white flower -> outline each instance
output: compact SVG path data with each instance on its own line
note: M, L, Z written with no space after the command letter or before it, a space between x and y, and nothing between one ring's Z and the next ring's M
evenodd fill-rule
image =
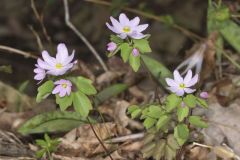
M191 87L197 83L198 79L198 74L196 74L193 78L192 76L192 72L193 71L189 70L184 78L182 77L181 76L177 70L175 70L174 73L174 79L166 78L166 81L169 86L168 89L172 92L179 96L183 96L185 92L186 93L191 93L195 92L195 89L191 89L190 87Z
M145 37L147 35L142 34L141 32L145 30L148 26L148 24L145 24L139 25L140 19L139 17L136 17L131 20L123 13L121 13L119 17L119 21L118 21L112 17L110 17L111 23L112 21L112 26L107 23L106 24L109 29L118 35L121 39L125 39L128 36L135 39L141 39Z
M57 51L56 58L50 56L47 51L43 51L42 54L43 60L39 58L37 61L38 65L41 69L46 70L46 73L52 75L57 76L65 74L68 70L72 68L75 62L72 62L72 61L74 57L74 50L73 52L69 57L68 52L68 51L65 45L66 44L60 43L57 47Z

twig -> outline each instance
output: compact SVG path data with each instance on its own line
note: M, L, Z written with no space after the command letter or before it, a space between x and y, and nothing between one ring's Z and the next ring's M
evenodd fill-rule
M52 43L51 38L49 35L43 22L43 15L40 15L37 10L35 4L35 0L31 0L31 7L33 11L35 16L39 22L42 29L42 31L46 39L50 45L51 47Z
M156 20L156 21L164 23L164 22L161 17L148 13L140 11L141 10L134 9L127 7L119 7L122 9L126 11L140 15L148 18ZM172 27L180 31L188 37L192 39L193 38L195 38L197 40L201 40L205 39L200 36L176 24L173 24ZM107 6L111 6L111 3L106 1L100 0L84 0L87 2L99 4Z
M87 119L87 120L94 134L98 140L100 144L101 144L106 153L109 157L111 160L113 160L112 156L111 155L108 151L107 149L97 134L88 116Z
M106 65L102 59L94 48L81 32L78 31L76 27L72 24L70 20L69 9L68 4L68 0L63 0L64 4L65 16L65 22L68 27L81 39L93 54L99 62L102 67L105 70L103 71L108 71L108 69Z
M26 58L30 57L31 58L36 59L39 57L37 56L36 56L28 52L23 51L21 50L6 46L2 45L0 45L0 50L4 50L10 52L22 55L26 57Z
M41 39L38 34L34 29L33 26L29 26L30 29L35 37L37 41L38 47L40 52L43 51L43 45Z
M222 51L223 56L227 58L233 65L239 69L240 69L240 64L239 64L233 59L223 50Z
M106 143L113 143L126 142L124 141L139 139L144 137L144 133L136 133L138 134L133 134L120 137L110 139L103 141Z
M212 149L214 147L206 145L195 142L193 142L194 147L195 146L199 146L204 148L208 148Z

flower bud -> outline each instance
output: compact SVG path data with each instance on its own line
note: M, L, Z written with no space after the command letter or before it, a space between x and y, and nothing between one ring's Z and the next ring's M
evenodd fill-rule
M107 45L107 50L111 52L112 52L117 48L117 44L113 42L109 42Z
M135 57L139 55L139 50L135 48L132 50L132 55Z
M201 92L200 95L201 98L206 99L209 97L209 96L207 92Z

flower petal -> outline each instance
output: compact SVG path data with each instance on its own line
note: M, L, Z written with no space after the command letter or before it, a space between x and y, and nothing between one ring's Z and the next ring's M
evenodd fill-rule
M71 93L71 87L67 87L66 90L67 95L70 95Z
M187 93L192 93L196 91L196 89L186 88L184 88L184 91Z
M56 58L57 62L64 63L65 59L66 60L68 56L68 51L66 45L64 43L60 43L59 45L58 43L57 50Z
M127 35L128 34L122 33L117 36L120 37L122 39L126 39Z
M47 63L41 59L39 58L38 58L37 62L40 68L48 70L52 68L52 66L51 66Z
M64 89L59 92L59 97L64 97L66 95L67 91Z
M178 87L179 86L173 79L167 78L165 79L168 85L172 87L173 86L174 87Z
M122 29L122 27L120 23L115 19L112 17L110 17L110 19L112 23L113 27L117 32L121 33Z
M68 64L73 60L75 53L74 49L72 53L69 57L68 55L67 59L61 64L66 65Z
M136 39L141 39L147 36L141 33L138 33L134 31L134 32L131 33L133 34L129 34L130 37Z
M178 91L178 87L173 86L171 87L166 88L169 89L172 93L176 93Z
M183 79L179 73L178 70L174 70L174 81L179 84L182 83L183 83Z
M129 21L131 22L129 22L132 27L134 27L138 25L140 21L140 18L138 17L136 17L131 20Z
M190 70L189 69L184 79L184 84L187 84L192 78L192 71Z
M53 89L52 94L56 94L60 92L61 92L62 88L62 86L60 85L58 85Z
M183 89L179 89L176 91L176 95L179 96L183 96L184 94L184 90Z
M129 26L129 20L127 16L125 15L127 14L121 13L119 17L119 21L122 26Z
M43 60L47 63L52 66L54 66L56 62L55 58L51 57L48 52L44 50L42 53Z
M115 33L120 34L121 32L112 26L108 24L110 23L106 23L106 25L109 29Z
M135 28L137 32L141 32L145 30L148 26L148 24L141 24L143 25L139 25Z
M190 87L194 85L198 82L198 74L196 74L189 82L185 84L187 86L185 87Z

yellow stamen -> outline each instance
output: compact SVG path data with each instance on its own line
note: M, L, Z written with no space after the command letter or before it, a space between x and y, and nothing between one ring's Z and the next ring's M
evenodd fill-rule
M185 84L183 83L182 83L178 86L183 89L185 88Z
M63 83L62 86L63 88L67 88L67 84L65 83Z
M127 33L130 32L131 28L130 30L130 27L126 26L124 27L123 28L123 32Z
M56 69L60 69L64 66L60 63L58 63L55 65Z

